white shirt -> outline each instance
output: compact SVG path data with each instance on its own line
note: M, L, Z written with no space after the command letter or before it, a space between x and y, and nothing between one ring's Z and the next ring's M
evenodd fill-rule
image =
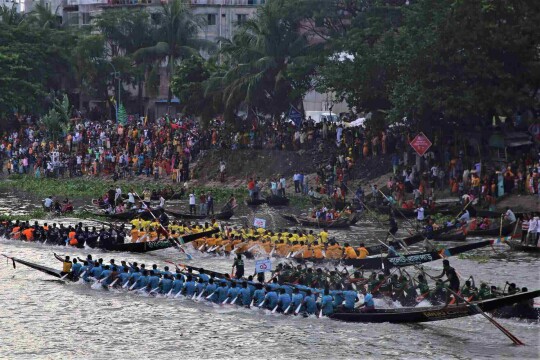
M424 211L425 211L423 207L421 207L415 210L416 213L417 211L417 220L422 221L424 220Z
M510 222L514 222L516 221L516 217L514 213L509 209L508 209L505 214L505 216Z
M160 199L159 207L162 207L163 208L165 204L165 200L161 195L160 197L159 201Z
M533 233L540 232L540 222L538 218L539 217L534 217L529 223L529 229L528 231L529 233Z
M196 204L195 195L193 194L189 194L189 205L194 205Z
M469 221L470 219L470 215L468 211L469 210L464 210L466 211L462 214L458 220L463 221Z
M135 201L134 194L130 192L128 194L128 202L131 203L135 203Z
M50 198L46 198L44 201L44 206L48 208L51 207L51 206L53 202L54 201Z

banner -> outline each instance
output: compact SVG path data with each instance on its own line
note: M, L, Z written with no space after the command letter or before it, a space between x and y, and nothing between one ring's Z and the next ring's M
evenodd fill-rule
M481 163L476 163L475 165L475 169L478 176L480 177L481 175Z
M263 260L256 260L255 265L255 271L256 273L267 272L271 272L272 270L272 264L270 259L267 259Z
M288 118L294 122L295 126L299 128L302 122L302 113L293 106L291 105L288 115Z
M266 225L266 221L265 219L255 218L254 221L253 226L257 228L261 228L265 229Z

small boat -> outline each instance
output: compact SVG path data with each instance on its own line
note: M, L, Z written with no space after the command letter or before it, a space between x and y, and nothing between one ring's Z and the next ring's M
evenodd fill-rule
M290 200L289 198L281 196L273 195L266 197L266 203L270 206L286 206L289 204Z
M104 210L108 208L108 204L106 203L100 203L98 199L92 199L91 201L92 205L96 206L97 208L102 209Z
M185 192L183 188L180 192L157 192L153 191L150 197L151 200L155 201L159 201L159 200L162 195L165 200L180 200L185 194Z
M287 206L289 203L290 199L286 197L274 195L271 195L264 198L254 199L248 198L245 200L245 204L249 206L257 206L261 205L265 203L269 205L270 206Z
M258 206L263 204L266 203L266 199L254 199L248 198L244 201L247 206Z
M497 221L493 222L494 227L487 229L483 229L477 228L474 230L468 230L467 235L471 237L488 236L506 236L511 234L514 230L516 224L514 222L503 225L501 229Z
M186 235L179 238L176 242L172 240L161 240L142 242L131 243L115 244L110 244L106 246L98 245L97 248L104 250L111 251L132 252L139 253L143 253L167 248L191 242L202 237L210 236L215 233L221 231L215 228L208 231L192 234Z
M389 322L392 323L413 323L437 321L463 317L472 316L479 313L478 308L484 311L492 311L517 303L529 300L534 298L540 296L540 290L535 290L491 299L478 301L468 304L462 303L458 305L423 307L375 309L370 312L337 312L330 315L331 319L348 322L377 323Z
M506 242L510 247L512 250L517 251L529 252L536 253L540 253L540 247L532 245L527 245L523 244L519 241L511 240L507 240Z
M461 229L457 229L447 233L441 234L434 236L432 240L435 241L450 241L459 242L466 241L467 236Z
M402 248L402 241L405 245L410 246L419 243L425 239L425 234L421 232L416 234L400 240L400 241L393 240L388 242L388 246L393 246L396 250ZM387 251L387 247L382 245L375 245L367 247L366 248L371 256L372 255L383 253ZM441 227L440 229L434 230L432 234L432 238L439 236L447 232L451 231L456 228L448 227Z
M310 196L310 200L313 205L318 206L326 204L330 207L340 211L344 209L345 207L350 206L350 203L346 201L340 200L336 200L327 196L321 197L316 197Z
M123 221L130 221L136 218L140 218L144 220L149 220L153 219L153 218L152 214L148 211L141 212L133 211L126 211L122 213L111 214L105 213L95 213L97 212L91 213L96 216L106 217L110 219L113 219Z
M374 208L379 212L383 214L389 214L392 210L397 218L398 217L414 218L417 216L416 209L402 208L396 206L392 206L388 205L376 205ZM440 213L445 215L457 213L462 209L461 205L445 204L436 204L434 207L424 206L424 216L432 215Z
M215 218L217 220L227 220L231 218L234 214L233 210L226 210L219 213L208 215L200 215L185 213L180 212L171 210L165 210L166 213L179 219L195 220L199 220Z
M496 218L498 219L505 214L505 212L485 210L480 209L476 209L475 212L477 213L473 216L479 217ZM522 218L525 213L523 212L514 212L515 216L519 219Z
M340 217L334 220L320 220L303 216L297 216L290 214L280 214L283 218L296 224L308 227L323 228L347 228L356 223L358 219L357 220L356 214L353 214L349 217Z

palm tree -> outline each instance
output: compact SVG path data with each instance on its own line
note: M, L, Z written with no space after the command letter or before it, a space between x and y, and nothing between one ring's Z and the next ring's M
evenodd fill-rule
M181 0L173 0L166 3L162 3L162 12L159 17L158 24L155 30L155 44L151 46L140 49L135 54L135 59L140 62L148 64L157 60L159 64L165 61L167 66L166 71L169 83L168 90L168 97L167 101L169 106L172 98L172 92L170 84L175 65L180 60L189 57L198 53L200 49L212 49L212 44L205 40L197 37L202 24L200 18L193 15L187 3Z
M23 14L17 11L17 3L12 3L14 4L10 7L4 4L0 7L0 23L7 25L19 25L24 22L26 18L26 14Z
M258 10L256 17L245 22L231 40L221 39L222 45L220 53L228 64L229 70L223 74L214 75L207 83L207 92L221 92L227 110L235 109L242 104L247 105L248 109L256 108L274 116L278 115L287 110L291 103L301 106L301 100L309 85L309 75L313 73L315 67L310 62L309 56L317 46L310 44L306 36L299 31L299 19L293 19L284 12L284 2L279 0L269 2Z
M58 7L54 14L49 8L37 3L31 13L30 11L29 17L31 22L36 24L39 27L45 29L60 29L62 26L62 17L58 13Z

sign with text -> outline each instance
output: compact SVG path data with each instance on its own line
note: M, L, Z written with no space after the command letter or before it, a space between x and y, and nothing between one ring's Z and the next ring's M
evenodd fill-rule
M432 145L432 143L421 131L410 143L411 147L416 151L418 155L423 156Z
M254 221L253 226L257 228L261 228L265 229L266 225L266 221L265 219L255 218Z
M255 265L255 271L256 273L267 272L271 272L272 268L272 264L270 259L267 259L263 260L256 260Z

